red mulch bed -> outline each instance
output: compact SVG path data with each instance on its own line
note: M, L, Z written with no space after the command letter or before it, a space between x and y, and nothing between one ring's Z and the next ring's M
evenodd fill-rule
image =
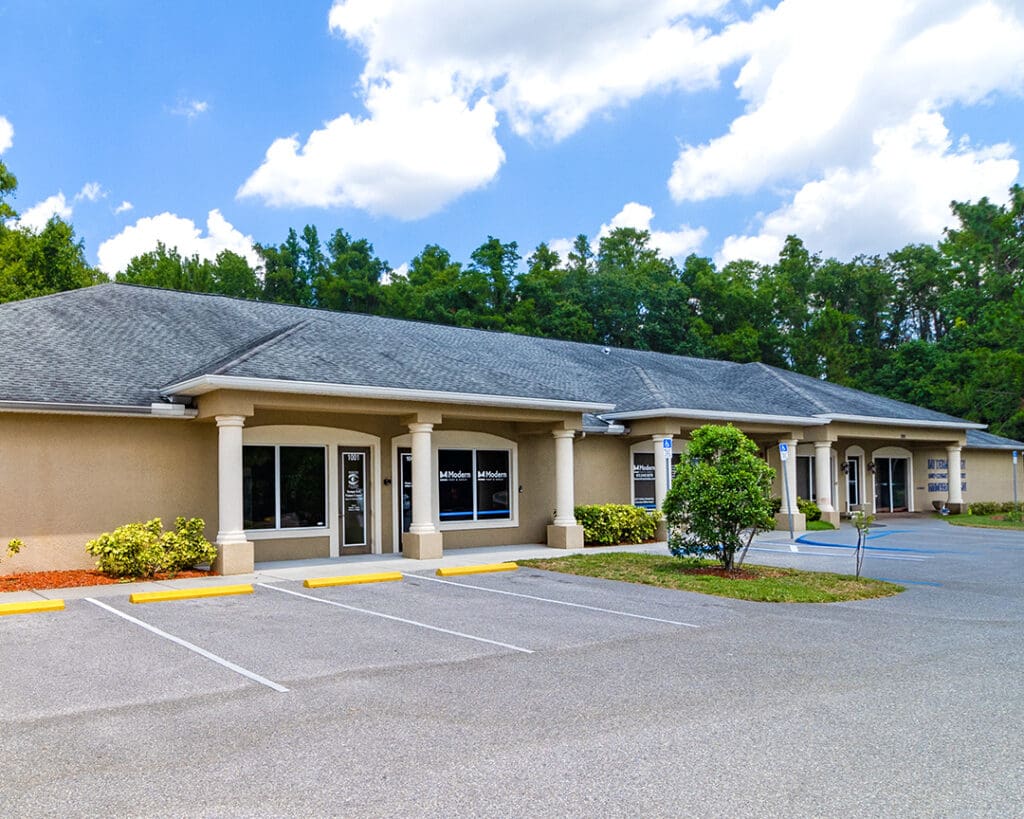
M694 575L712 575L728 579L757 579L758 575L753 572L741 569L735 570L731 572L727 571L722 567L715 567L711 567L683 568L683 574Z
M200 570L186 570L177 572L173 576L167 573L158 573L152 578L114 578L95 570L64 570L54 571L30 572L0 576L0 592L24 591L149 581L213 576L216 572Z

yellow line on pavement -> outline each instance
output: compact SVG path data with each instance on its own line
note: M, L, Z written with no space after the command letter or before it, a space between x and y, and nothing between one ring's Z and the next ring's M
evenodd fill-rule
M313 589L325 587L351 585L402 580L403 576L400 572L383 572L379 573L369 573L321 578L308 579L304 581L304 587Z
M62 598L61 599L47 600L29 602L0 604L0 616L41 612L59 611L65 609L65 602Z
M513 562L505 562L505 563L443 568L439 568L436 572L437 576L446 577L516 570L519 566Z
M239 585L232 585L152 592L134 593L129 596L130 603L147 603L202 598L247 594L253 594L253 586L249 583Z

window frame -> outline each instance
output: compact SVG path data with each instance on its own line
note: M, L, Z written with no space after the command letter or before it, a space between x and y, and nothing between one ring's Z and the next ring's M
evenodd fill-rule
M245 529L247 535L269 533L282 534L327 533L330 529L330 447L325 444L313 444L243 443L243 468L244 466L244 449L249 448L274 448L274 495L275 525L271 527ZM324 471L323 477L324 487L323 503L324 521L323 525L287 527L281 527L281 448L304 449L317 449L322 450Z
M441 530L466 528L505 527L511 526L516 517L513 496L517 491L517 485L514 481L514 456L512 447L504 447L491 445L471 446L446 445L437 447L435 456L434 477L436 490L435 503L437 507L437 517ZM440 504L441 499L440 464L441 452L470 452L470 460L472 497L472 519L446 521L441 517ZM508 458L508 473L507 477L509 497L507 517L480 517L479 500L478 455L480 451L489 452L504 452Z

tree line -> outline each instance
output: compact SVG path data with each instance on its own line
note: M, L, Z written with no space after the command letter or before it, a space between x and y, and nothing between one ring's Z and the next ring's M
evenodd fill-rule
M773 265L739 259L719 267L709 258L691 254L681 265L652 248L649 232L620 227L594 243L580 234L564 259L543 242L523 259L518 244L490 236L463 263L438 244L427 245L400 275L375 253L372 243L337 229L324 240L314 225L290 230L282 243L255 246L261 263L255 269L244 257L226 250L210 261L163 246L135 258L114 277L117 281L300 305L742 362L758 361L989 424L996 433L1024 438L1024 190L1014 185L1006 206L983 200L951 203L955 223L935 245L912 244L884 255L863 255L844 261L811 253L797 236L789 236ZM0 162L0 302L104 282L107 278L90 267L70 225L55 217L39 233L17 226L9 202L17 181Z

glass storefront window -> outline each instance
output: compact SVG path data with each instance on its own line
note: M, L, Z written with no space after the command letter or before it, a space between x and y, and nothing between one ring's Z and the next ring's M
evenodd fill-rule
M438 454L438 498L439 516L442 523L465 521L511 520L511 508L511 453L507 450L439 449Z
M448 522L474 520L473 450L438 450L438 487L439 517L442 522Z
M243 451L243 505L244 525L245 529L276 529L322 527L326 525L326 451L324 447L280 446L244 446Z
M511 519L510 494L510 452L502 450L478 450L476 454L477 510L478 519L484 520Z
M274 446L244 446L243 451L243 512L245 529L276 529L276 479L275 450Z
M633 456L633 502L635 506L651 509L655 508L655 457L653 453L636 452Z

